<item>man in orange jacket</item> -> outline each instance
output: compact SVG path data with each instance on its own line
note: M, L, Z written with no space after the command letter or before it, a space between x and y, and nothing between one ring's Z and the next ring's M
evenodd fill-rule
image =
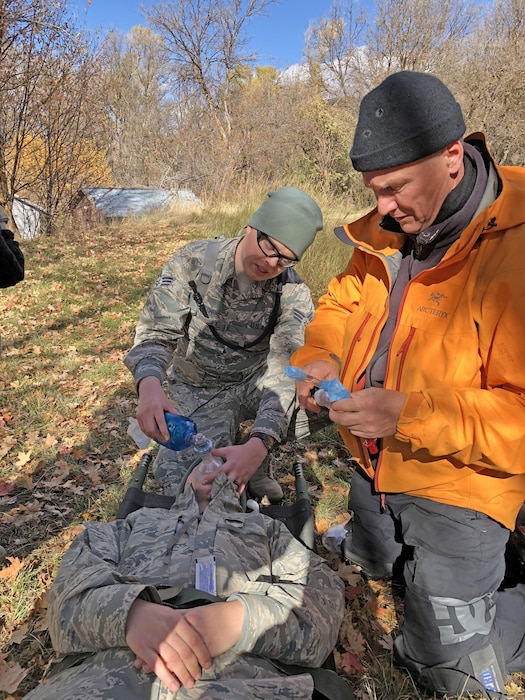
M292 356L291 362L319 380L338 377L352 396L332 403L330 415L359 466L352 477L349 510L353 513L343 545L344 558L360 564L370 577L386 577L402 565L406 589L403 632L395 642L395 656L425 688L450 695L481 692L486 698L503 698L506 671L525 671L525 589L521 585L498 592L505 573L505 548L525 493L525 277L525 168L495 166L480 132L463 139L466 128L460 106L446 86L433 75L404 71L391 75L363 98L350 158L377 200L376 208L362 218L335 231L338 238L354 248L347 269L331 281L305 334L305 345ZM315 409L310 383L297 383L300 406Z

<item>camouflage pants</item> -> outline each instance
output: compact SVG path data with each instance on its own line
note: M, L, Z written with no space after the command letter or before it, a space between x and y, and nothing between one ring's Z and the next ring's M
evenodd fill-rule
M217 700L307 700L312 698L313 682L309 673L290 677L280 673L273 665L264 660L248 656L232 658L233 654L226 654L216 659L211 669L203 672L203 676L192 689L181 689L175 693L168 690L151 674L147 675L133 667L134 654L128 649L109 649L98 653L78 665L59 672L48 680L43 681L38 687L25 696L26 700Z
M199 431L205 433L212 441L215 447L224 447L235 443L240 424L244 421L254 419L259 408L261 393L255 382L248 382L242 385L222 389L218 388L198 387L179 381L171 380L169 386L169 396L179 412L195 421ZM196 458L192 448L177 452L161 446L153 466L153 473L156 480L161 486L165 494L175 495L186 473ZM286 441L304 438L329 425L328 412L323 408L321 414L311 414L299 409L293 397L290 404L283 413L283 424L289 423Z

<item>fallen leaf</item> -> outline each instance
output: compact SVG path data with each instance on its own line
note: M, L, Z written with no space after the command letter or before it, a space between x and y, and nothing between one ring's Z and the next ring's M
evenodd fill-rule
M34 626L33 631L36 633L40 632L44 632L48 630L47 617L45 614L41 616L40 616Z
M517 697L519 693L523 690L521 686L519 686L511 680L505 683L505 689L507 693L510 697Z
M49 433L48 433L45 439L45 445L48 446L52 446L58 443L58 440L54 436Z
M9 579L14 580L23 566L23 562L21 562L18 558L6 557L7 561L12 562L7 566L0 570L0 578L5 579Z
M13 633L9 641L14 644L20 644L27 635L30 626L26 623Z
M19 452L18 455L18 459L16 463L15 462L15 466L21 467L25 465L30 461L31 455L31 450L27 452Z
M362 577L359 571L359 567L349 564L341 564L338 568L337 572L340 578L351 586L354 586L361 582L362 582Z
M98 472L100 468L100 464L92 462L89 463L81 467L81 471L86 475Z
M3 664L0 668L0 691L8 693L15 693L21 682L28 673L28 669L23 669L17 662L12 666L8 666L7 664Z
M349 674L353 671L363 671L364 667L362 663L358 657L354 654L348 651L341 654L341 660L344 671Z
M12 448L16 443L17 441L15 437L9 435L4 438L0 444L0 459L4 457Z
M39 431L32 431L28 433L27 433L25 441L27 445L36 445L39 439Z
M362 584L355 586L349 586L345 588L345 599L351 601L356 599L362 594L363 590Z
M379 641L380 646L392 653L393 650L394 642L392 635L388 634L389 635L384 635L380 637L378 641Z
M34 488L34 485L30 475L24 474L19 474L15 479L15 485L20 488L31 490Z
M335 459L331 463L336 467L342 469L346 469L348 468L348 464L345 460Z
M39 519L39 515L36 513L20 514L13 514L5 513L0 515L0 522L7 524L11 524L16 527L20 527L25 524L33 522L37 522ZM1 571L0 574L1 577Z
M354 653L360 656L364 654L366 647L365 639L361 633L356 627L350 615L345 614L339 633L339 639L342 645L345 649Z
M45 590L39 598L37 598L34 604L34 609L39 612L44 613L44 618L48 607L48 600L49 590ZM50 586L52 582L50 578L47 582L41 581L45 585ZM43 628L41 629L47 629L47 622ZM42 623L39 623L39 628Z
M1 481L0 482L0 496L5 496L12 492L14 488L14 484L12 483L8 483Z

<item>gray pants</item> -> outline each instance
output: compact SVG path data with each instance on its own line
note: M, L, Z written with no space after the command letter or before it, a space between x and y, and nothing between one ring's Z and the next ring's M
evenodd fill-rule
M240 426L243 421L254 419L258 411L262 392L255 381L224 389L218 388L197 387L180 381L170 381L169 396L179 412L195 421L199 430L212 440L214 447L224 447L235 443ZM196 457L192 448L177 452L161 446L153 466L153 473L156 480L163 488L164 494L175 495L185 474ZM285 423L289 422L287 440L304 438L330 424L327 410L323 408L321 414L311 414L299 409L293 398L289 406L284 407Z
M491 643L501 649L507 671L525 671L525 586L498 591L505 573L505 549L510 533L506 528L482 513L401 494L386 494L385 509L381 509L380 495L375 492L372 482L358 469L352 477L349 510L353 511L352 550L369 560L401 563L406 588L402 641L403 656L423 666L443 664L463 658Z

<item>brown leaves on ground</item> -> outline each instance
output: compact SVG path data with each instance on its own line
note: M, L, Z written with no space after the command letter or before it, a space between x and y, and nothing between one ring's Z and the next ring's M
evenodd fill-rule
M390 585L383 582L367 581L362 577L359 567L340 563L337 569L340 576L346 584L345 591L346 608L339 635L339 667L341 672L352 678L360 678L364 670L371 665L376 657L391 651L394 630L398 627L401 601L394 599Z
M134 329L148 289L161 265L180 243L191 237L202 238L208 234L192 224L148 228L147 223L134 222L126 227L106 228L25 242L28 272L24 283L2 292L2 329L3 350L0 367L0 544L8 551L0 567L0 699L18 700L39 682L53 654L45 621L46 596L63 553L87 519L108 520L114 517L132 472L140 457L126 433L129 416L134 415L136 398L131 378L121 359L132 344ZM392 677L396 684L407 681L407 675L391 668L392 641L402 614L402 596L385 583L365 581L357 567L343 566L339 557L318 548L345 582L346 610L335 655L338 671L350 678L359 700L376 700L376 689ZM345 523L348 483L352 469L351 460L336 435L317 434L315 442L285 445L273 455L274 468L288 498L293 498L292 463L302 462L315 509L317 531L321 536L331 524ZM411 692L380 690L377 698L392 700L429 697ZM373 674L384 658L384 665Z
M0 692L4 692L10 694L15 693L23 679L28 675L30 669L23 669L17 662L9 666L0 656Z
M6 559L9 563L9 565L4 567L0 572L0 578L14 581L23 565L19 558L6 557Z

